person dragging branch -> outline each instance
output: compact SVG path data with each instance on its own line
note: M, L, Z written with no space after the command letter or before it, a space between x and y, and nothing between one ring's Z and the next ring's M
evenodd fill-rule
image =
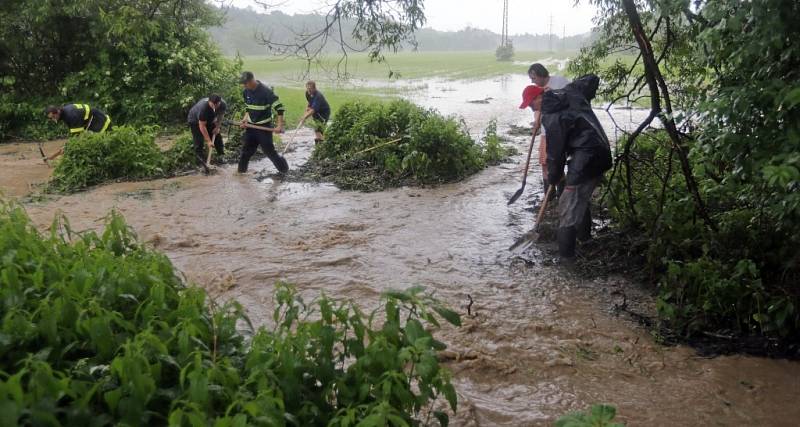
M80 104L72 103L60 107L52 105L45 108L45 113L49 119L55 122L63 121L68 127L70 136L77 136L86 131L101 133L111 129L111 118L106 114L97 108L90 107L88 104ZM63 154L64 149L60 148L57 152L48 157L43 158L46 162L54 159Z
M240 78L240 82L243 86L243 97L245 102L246 112L240 126L245 129L243 137L243 146L238 166L238 172L243 173L247 172L249 161L259 146L280 173L285 174L290 168L285 158L278 154L273 143L273 131L249 128L244 125L248 124L267 127L273 122L272 110L277 115L274 129L274 133L282 133L284 128L284 114L285 110L277 95L271 89L255 78L252 72L244 71Z
M204 151L204 147L208 147L209 153L212 148L215 148L218 156L224 155L224 142L220 131L227 105L219 95L213 94L209 96L201 99L189 110L187 119L192 135L194 148L197 160L200 166L208 167Z
M329 105L323 94L317 89L315 81L308 81L306 84L306 91L305 95L307 102L307 107L298 127L301 127L304 122L310 117L314 119L315 139L315 143L318 144L324 140L324 133L327 123L330 118L331 110Z
M612 167L612 161L610 143L599 121L593 111L590 102L595 97L599 84L599 77L591 74L579 78L562 89L545 91L541 97L542 123L548 129L547 152L547 162L548 180L551 186L561 181L565 164L568 168L564 190L559 199L559 227L557 235L560 260L568 263L574 262L576 239L583 241L590 240L592 223L590 205L593 192L601 180L604 173Z

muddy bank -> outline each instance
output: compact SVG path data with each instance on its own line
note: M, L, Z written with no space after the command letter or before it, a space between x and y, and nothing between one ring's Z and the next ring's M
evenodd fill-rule
M620 419L634 426L717 425L793 425L800 409L794 402L800 394L800 363L740 356L707 359L685 346L664 347L644 328L612 311L624 292L642 311L652 310L652 300L635 285L613 274L603 279L587 279L561 271L549 261L547 247L531 253L529 263L514 257L505 249L530 226L542 186L534 169L522 200L507 208L506 199L519 187L521 154L512 163L491 167L462 182L429 188L401 188L375 193L343 192L330 185L255 178L256 174L236 176L234 167L224 167L214 176L191 175L173 179L107 185L82 193L25 205L35 222L44 230L57 210L67 214L75 230L98 228L109 209L118 208L143 238L166 253L184 273L220 299L235 298L243 304L256 323L266 323L273 306L271 297L275 280L291 280L307 298L323 292L335 297L350 298L365 307L373 307L384 289L425 284L464 316L464 327L437 332L450 348L442 356L448 359L460 400L453 426L549 426L558 415L599 402L617 405ZM438 105L446 113L465 113L470 128L478 134L492 116L500 117L501 133L511 124L523 125L530 121L530 112L509 111L519 94L490 81L476 86L496 84L490 104L474 105L465 101L489 95L474 93ZM288 160L293 168L305 163L314 141L311 130L302 131ZM252 170L274 171L268 159L252 163ZM512 140L520 153L526 152L527 137Z

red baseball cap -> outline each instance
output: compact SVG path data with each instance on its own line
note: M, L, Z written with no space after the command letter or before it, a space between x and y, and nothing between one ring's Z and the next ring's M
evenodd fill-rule
M530 106L533 101L538 97L543 94L545 88L535 85L528 85L524 90L522 94L523 101L519 108L524 109Z

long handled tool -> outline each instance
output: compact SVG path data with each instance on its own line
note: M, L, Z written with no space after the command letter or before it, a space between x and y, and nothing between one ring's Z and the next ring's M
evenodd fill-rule
M533 131L529 148L521 186L509 200L507 204L509 205L514 203L522 194L526 185L528 172L531 158L536 136L539 130L541 123L541 112L537 117Z
M287 143L284 147L280 155L284 155L287 151L288 149L294 141L296 136L302 125L302 121L295 129L292 133Z
M208 152L206 160L206 167L209 168L210 168L210 162L212 154L213 144L206 147L208 148Z
M556 187L555 185L550 185L541 206L533 229L523 235L513 244L509 248L509 250L519 253L524 251L539 239L539 227L541 223L549 201Z
M43 160L48 166L49 167L50 165L47 157L45 154L41 143L38 144L38 149L41 155Z
M407 135L402 136L402 137L385 142L368 148L357 152L353 154L354 156L368 152L384 146L396 143L402 140L408 136L409 135Z
M275 128L272 128L261 126L256 125L248 123L244 123L244 127L248 128L273 132L275 131ZM234 122L230 120L227 120L223 121L224 126L225 125L235 125L239 126L242 124L239 122Z

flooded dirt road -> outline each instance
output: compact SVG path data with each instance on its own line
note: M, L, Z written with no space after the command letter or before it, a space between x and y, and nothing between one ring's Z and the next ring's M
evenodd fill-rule
M376 305L381 291L423 283L463 315L464 327L437 332L449 346L445 354L459 394L459 408L453 426L548 426L561 414L601 402L617 406L620 419L632 426L791 426L800 418L800 363L738 356L703 359L686 347L663 347L645 330L610 313L621 292L647 302L637 285L617 277L586 281L550 265L541 253L533 252L533 264L513 258L506 247L533 224L532 207L542 189L537 173L532 173L525 195L514 205L506 207L507 198L519 187L521 154L513 162L493 167L462 182L433 188L404 188L370 194L340 191L331 185L287 182L235 175L233 166L211 176L192 175L168 180L106 185L83 193L25 205L29 213L41 228L48 226L57 210L67 215L74 229L98 228L109 209L119 209L142 238L166 253L183 272L218 298L236 298L257 322L267 322L275 280L290 280L308 298L323 292L338 298L350 298L369 308ZM433 82L413 100L464 116L476 136L492 117L498 117L502 132L508 125L529 123L531 113L516 110L520 82L513 79L476 82ZM297 150L287 156L293 167L306 162L313 134L304 130ZM254 170L273 168L267 159L251 164ZM520 152L526 151L527 137L513 140ZM465 101L492 97L487 104L470 104ZM471 317L465 311L470 296L474 302Z

